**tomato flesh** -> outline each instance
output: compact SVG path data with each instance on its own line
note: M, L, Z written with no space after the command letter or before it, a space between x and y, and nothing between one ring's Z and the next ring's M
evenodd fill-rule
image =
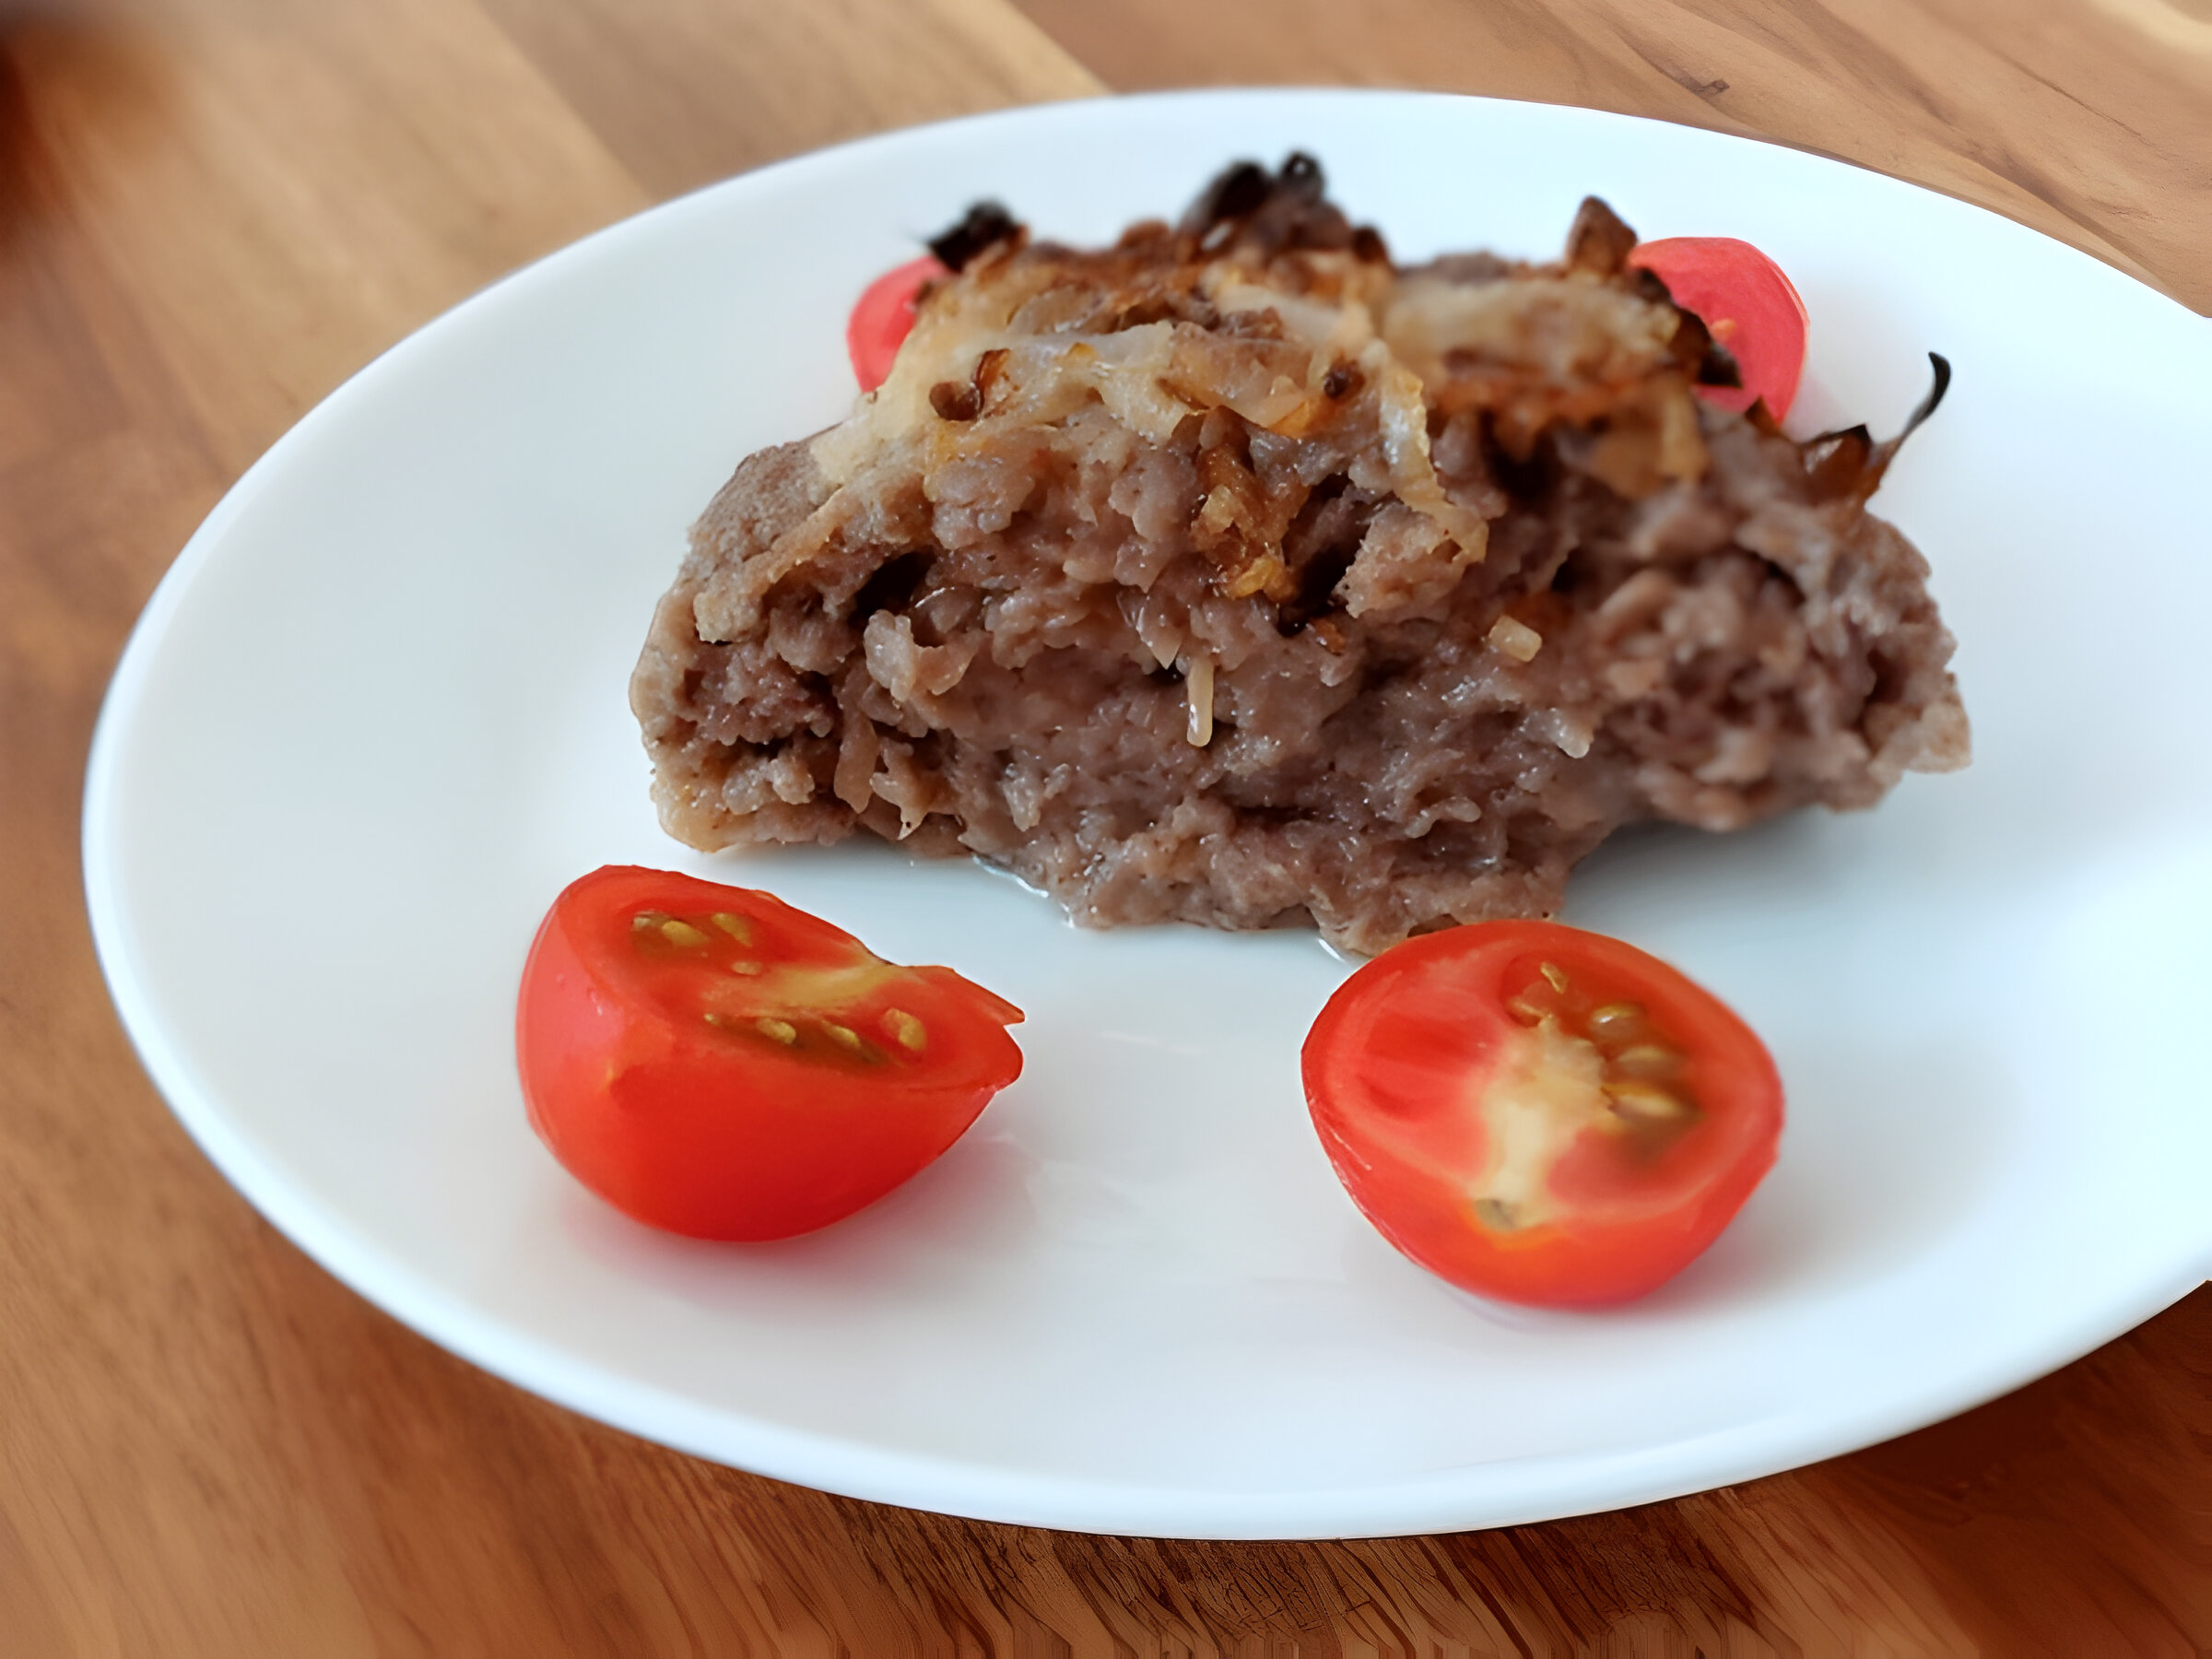
M914 325L920 291L928 283L951 276L950 270L933 255L925 255L880 276L865 288L848 318L847 341L850 360L862 392L873 391L888 378L900 346Z
M1755 1033L1714 997L1664 963L1619 941L1545 922L1500 922L1458 927L1410 940L1363 966L1330 998L1302 1050L1304 1085L1314 1123L1338 1176L1361 1211L1406 1256L1465 1289L1504 1300L1554 1306L1599 1305L1644 1294L1680 1271L1720 1234L1773 1162L1783 1117L1780 1077Z
M1743 413L1761 398L1777 421L1786 417L1797 393L1806 359L1808 319L1802 299L1780 266L1752 244L1729 237L1682 237L1640 243L1629 255L1630 265L1650 270L1664 282L1676 303L1701 320L1716 343L1730 352L1739 367L1741 388L1700 387L1700 394L1717 406Z
M609 865L565 888L541 925L525 965L517 1015L517 1058L531 1123L565 1169L633 1218L681 1234L720 1240L765 1240L802 1234L842 1218L887 1194L943 1153L1021 1068L1021 1053L1006 1030L1021 1011L947 969L888 964L847 933L766 894L664 872Z

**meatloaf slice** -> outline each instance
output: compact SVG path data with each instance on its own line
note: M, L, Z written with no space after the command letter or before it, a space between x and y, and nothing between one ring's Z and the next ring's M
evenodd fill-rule
M1219 178L1180 224L1139 223L1102 252L1035 243L1006 219L976 216L958 274L929 289L889 379L836 428L747 458L700 520L677 580L659 606L632 688L666 829L694 847L835 841L863 829L934 853L979 853L1053 893L1088 925L1179 920L1241 929L1312 921L1333 943L1365 953L1449 922L1553 912L1570 868L1619 824L1653 818L1726 830L1804 804L1867 807L1908 771L1964 765L1969 735L1922 557L1865 505L1891 452L1855 431L1806 444L1693 395L1733 367L1653 278L1623 265L1634 235L1597 201L1585 203L1560 263L1530 266L1469 254L1403 270L1323 196L1318 168L1296 156L1275 174L1245 163Z

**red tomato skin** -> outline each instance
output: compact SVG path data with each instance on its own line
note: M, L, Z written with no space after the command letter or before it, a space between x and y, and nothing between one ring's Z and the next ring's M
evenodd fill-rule
M1783 269L1751 243L1725 237L1681 237L1640 243L1629 255L1629 265L1651 270L1665 284L1676 304L1698 316L1737 362L1743 387L1700 387L1700 394L1717 406L1742 413L1762 396L1775 420L1785 418L1798 391L1806 357L1808 316L1801 298Z
M736 1050L707 1030L682 1026L619 983L593 926L611 910L624 915L639 904L710 912L742 894L748 915L763 906L801 950L817 955L858 947L850 935L769 897L669 874L612 866L566 889L540 926L525 967L517 1016L517 1057L530 1123L565 1169L601 1197L640 1222L710 1241L761 1241L797 1236L840 1220L884 1196L946 1151L1021 1068L1021 1054L999 1020L1018 1011L944 969L911 969L898 1000L924 1008L940 1061L925 1080L891 1083ZM956 1021L948 1008L971 1002L971 1018Z
M880 276L865 288L850 314L847 329L848 356L862 392L873 391L888 378L900 346L914 324L920 289L927 283L948 276L952 272L933 255L925 255Z
M1356 1206L1401 1253L1459 1288L1495 1300L1548 1307L1598 1307L1635 1299L1670 1279L1718 1238L1773 1163L1783 1123L1782 1084L1763 1044L1735 1014L1676 971L1626 943L1544 922L1503 922L1455 928L1415 938L1367 964L1338 988L1310 1033L1302 1056L1307 1100L1324 1149ZM1517 986L1506 973L1541 955L1575 971L1593 966L1632 986L1692 1052L1691 1079L1706 1113L1649 1167L1664 1202L1593 1203L1559 1221L1500 1234L1477 1221L1454 1171L1480 1144L1469 1113L1452 1109L1451 1089L1480 1081L1514 1028L1500 1004ZM1456 1053L1391 1053L1388 1006L1401 985L1435 972L1446 976L1455 1018L1446 1024L1398 1022L1398 1032L1456 1046ZM1552 1192L1569 1200L1620 1196L1617 1155L1587 1131L1555 1167ZM1424 1090L1441 1105L1406 1109Z

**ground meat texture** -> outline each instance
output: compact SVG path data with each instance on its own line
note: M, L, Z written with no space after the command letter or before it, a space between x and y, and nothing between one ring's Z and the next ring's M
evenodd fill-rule
M1467 254L1406 270L1325 200L1311 161L1219 182L1176 228L1147 222L1094 253L1038 244L1003 226L929 293L889 380L835 429L747 458L700 520L677 581L659 606L632 687L665 827L694 847L832 841L862 830L939 854L980 854L1050 891L1089 925L1178 920L1235 929L1305 924L1362 953L1449 923L1554 912L1571 866L1620 824L1654 818L1728 830L1803 805L1870 806L1906 772L1964 765L1968 731L1921 556L1865 506L1887 451L1798 445L1763 418L1717 411L1692 394L1711 369L1705 332L1618 264L1633 235L1590 203L1560 265L1524 265Z

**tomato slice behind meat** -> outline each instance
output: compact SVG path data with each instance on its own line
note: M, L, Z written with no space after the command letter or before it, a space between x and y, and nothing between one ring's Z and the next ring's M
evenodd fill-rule
M1325 1149L1356 1205L1411 1260L1470 1291L1512 1301L1559 1306L1602 1304L1641 1295L1677 1273L1719 1235L1773 1162L1783 1115L1780 1079L1763 1044L1727 1007L1665 964L1622 942L1549 923L1503 922L1459 927L1409 940L1360 968L1329 1000L1302 1050L1306 1096Z
M1808 317L1801 298L1781 267L1752 244L1731 237L1682 237L1640 243L1629 255L1629 265L1649 269L1664 282L1677 305L1697 315L1715 341L1736 359L1742 388L1700 387L1700 394L1716 405L1742 413L1761 397L1777 421L1786 417L1797 392L1806 358Z
M926 283L950 276L950 270L933 255L925 255L880 276L865 288L848 318L847 343L851 363L862 392L873 391L888 378L900 346L914 325L920 291Z
M517 1018L518 1060L531 1123L561 1163L584 1184L637 1219L682 1234L724 1240L779 1239L826 1226L879 1198L941 1155L1021 1068L1021 1054L1005 1028L1023 1017L1013 1006L943 967L900 967L881 960L853 936L767 894L637 867L607 866L571 885L555 902L535 940L524 972Z

